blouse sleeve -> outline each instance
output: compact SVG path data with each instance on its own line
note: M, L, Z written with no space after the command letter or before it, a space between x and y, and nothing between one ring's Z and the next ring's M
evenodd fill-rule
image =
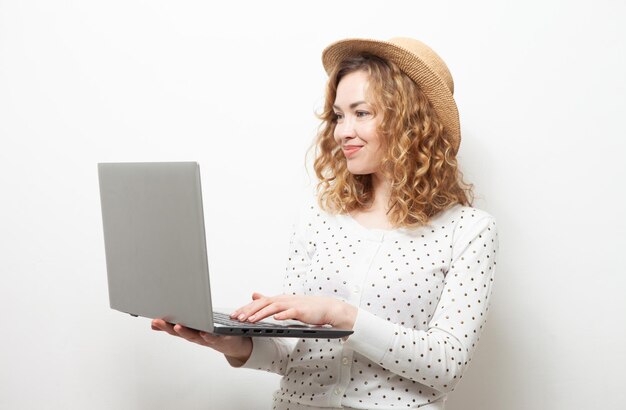
M315 245L311 240L310 232L312 228L311 217L315 208L312 204L308 202L302 206L294 224L289 243L289 249L283 289L283 294L304 294L304 286L305 276L315 249ZM284 375L291 354L298 339L292 338L272 338L256 337L252 338L253 344L252 354L248 360L242 367L266 371Z
M453 243L451 265L446 275L441 297L427 330L416 330L390 322L362 309L358 311L353 333L343 345L358 352L392 372L445 393L451 391L460 379L478 342L479 334L485 322L494 278L498 245L495 221L491 216L486 216L470 227Z

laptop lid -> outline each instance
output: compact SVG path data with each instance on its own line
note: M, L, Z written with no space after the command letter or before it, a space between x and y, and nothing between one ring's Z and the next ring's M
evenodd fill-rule
M98 168L110 305L113 309L136 316L159 318L191 328L219 334L294 337L342 337L353 332L326 327L302 325L293 326L262 324L231 323L223 324L214 323L212 307L199 167L196 162L163 162L159 163L99 163Z
M198 187L200 183L197 163L100 163L98 167L109 293L111 308L134 315L152 318L162 318L170 322L209 332L213 331L209 280L201 197Z

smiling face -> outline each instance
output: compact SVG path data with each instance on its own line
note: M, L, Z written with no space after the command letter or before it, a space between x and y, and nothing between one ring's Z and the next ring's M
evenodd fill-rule
M367 92L369 81L369 74L359 69L344 76L337 85L336 97L333 106L336 118L336 123L334 131L334 139L341 148L346 158L348 171L356 175L363 175L376 173L379 169L382 157L381 141L378 131L378 126L380 122L380 115L375 115L374 108Z

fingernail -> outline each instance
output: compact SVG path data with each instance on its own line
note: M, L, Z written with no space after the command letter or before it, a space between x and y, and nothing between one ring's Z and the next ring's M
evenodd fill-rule
M248 320L249 321L251 322L255 320L255 315L253 315L249 317Z
M244 319L245 317L245 316L243 313L238 316L238 320L240 320L240 321Z

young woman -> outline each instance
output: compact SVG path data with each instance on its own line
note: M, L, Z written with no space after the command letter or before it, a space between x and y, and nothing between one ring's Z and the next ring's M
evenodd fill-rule
M225 337L197 332L159 320L152 321L154 328L221 351L233 366L267 370L283 375L280 388L274 395L274 409L351 408L358 409L443 408L447 393L454 389L469 362L486 318L496 265L497 237L494 219L485 212L471 207L471 186L464 183L455 158L461 141L457 107L453 98L453 82L445 63L428 47L417 40L400 38L387 41L347 39L330 45L323 53L323 64L329 75L321 127L316 144L315 170L319 181L317 198L305 206L293 233L283 295L268 297L255 292L251 303L233 312L233 319L255 322L271 316L277 319L297 319L310 324L328 324L355 332L344 340Z

